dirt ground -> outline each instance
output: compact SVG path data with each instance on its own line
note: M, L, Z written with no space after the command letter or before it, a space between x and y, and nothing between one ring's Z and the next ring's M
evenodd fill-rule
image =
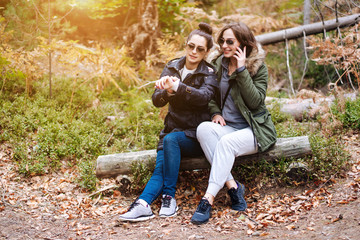
M352 155L352 167L342 179L331 178L312 186L287 187L283 188L275 187L249 191L246 195L249 207L245 213L239 213L231 210L228 206L229 200L224 191L220 192L213 210L213 215L208 224L197 226L190 223L190 219L206 186L206 175L196 180L196 188L180 177L177 200L180 210L176 217L164 219L157 217L147 222L137 223L117 222L117 216L125 211L131 202L136 198L136 194L126 195L122 188L114 187L117 183L115 179L103 179L100 183L100 189L109 188L95 195L80 191L76 183L76 169L64 168L59 172L30 178L24 178L17 174L16 167L11 160L12 152L6 145L2 145L0 151L0 239L184 239L351 239L360 239L360 146L359 135L348 137L348 148ZM160 202L156 201L152 207L155 214L159 211Z

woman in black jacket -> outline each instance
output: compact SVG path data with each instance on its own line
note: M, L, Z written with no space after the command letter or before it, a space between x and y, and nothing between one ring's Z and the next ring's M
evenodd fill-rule
M156 89L152 96L153 104L157 107L162 107L169 103L168 113L165 118L164 123L164 128L160 134L160 140L158 144L156 164L154 172L141 195L131 205L128 211L120 216L119 219L125 221L142 221L155 217L149 205L162 193L162 203L159 215L161 217L170 217L176 215L177 207L175 197L175 193L181 157L185 156L190 157L195 157L203 154L201 147L196 138L196 128L201 122L210 120L210 116L208 110L208 104L214 95L215 90L218 86L214 68L204 60L205 57L213 45L212 36L212 29L207 23L200 23L198 29L191 32L187 39L186 46L186 56L171 61L167 64L155 85Z

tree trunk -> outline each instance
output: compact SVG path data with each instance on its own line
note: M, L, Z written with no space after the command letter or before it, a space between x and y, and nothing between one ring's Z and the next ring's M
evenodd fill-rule
M96 176L100 178L105 177L115 177L121 174L131 174L131 166L136 163L141 163L145 164L149 161L155 161L156 157L156 150L147 150L145 151L133 152L99 156L97 160L96 172ZM262 159L269 161L274 161L275 159L283 157L288 158L292 157L296 158L311 154L311 149L308 137L306 136L300 136L302 137L283 138L279 138L274 146L266 152L250 155L237 157L234 166L236 166L247 162L258 161ZM197 158L182 158L180 166L180 170L189 170L210 168L210 165L204 156Z
M303 15L304 13L303 20L303 25L305 25L310 24L311 8L311 1L309 0L304 0L304 4Z
M348 27L357 23L360 22L360 14L354 14L349 16L338 18L338 22L334 19L323 22L325 23L319 22L315 23L296 27L275 32L260 35L256 36L256 40L262 44L262 45L266 45L285 41L285 39L295 39L303 36L304 31L307 36L315 34L323 33L323 30L330 31L335 29L344 27Z
M159 19L158 13L157 4L156 0L151 0L143 2L146 3L146 8L141 15L139 23L134 24L130 26L125 36L127 44L131 46L131 55L137 60L144 60L147 55L155 52L157 48L156 44L156 40L158 37L160 32L159 27Z

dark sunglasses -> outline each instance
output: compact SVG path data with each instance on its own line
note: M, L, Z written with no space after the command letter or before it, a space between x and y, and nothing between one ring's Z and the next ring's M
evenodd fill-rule
M190 50L193 51L195 48L197 53L202 53L206 51L206 50L205 48L201 46L197 46L191 43L187 43L186 47Z
M228 39L226 40L222 38L221 37L218 41L218 42L220 45L221 47L226 41L227 46L228 44L229 46L234 44L234 40Z

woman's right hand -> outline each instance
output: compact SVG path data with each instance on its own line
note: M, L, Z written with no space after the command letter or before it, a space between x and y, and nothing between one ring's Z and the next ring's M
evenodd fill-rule
M173 87L174 83L174 82L179 81L179 79L175 77L165 76L155 82L155 87L159 89L164 89L168 91L169 93L173 93L173 90L171 88Z
M226 124L225 120L224 119L221 115L215 115L214 117L213 115L212 122L220 124L221 126L225 126Z

